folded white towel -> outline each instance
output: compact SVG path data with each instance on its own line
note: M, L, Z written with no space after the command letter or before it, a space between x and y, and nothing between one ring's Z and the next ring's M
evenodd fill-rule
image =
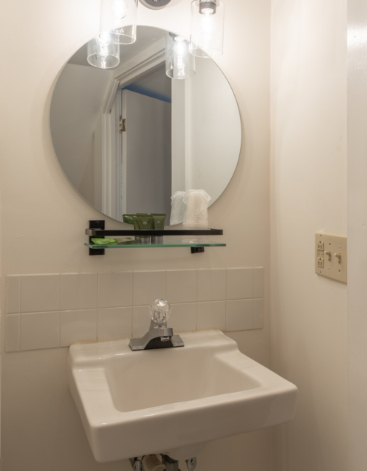
M186 192L184 191L178 191L174 193L174 194L171 198L171 210L170 225L173 225L182 224L184 220L186 207L184 201L183 201L186 194Z
M203 190L188 190L182 201L186 204L186 210L184 220L184 226L188 228L197 229L209 229L208 205L211 199L211 197Z

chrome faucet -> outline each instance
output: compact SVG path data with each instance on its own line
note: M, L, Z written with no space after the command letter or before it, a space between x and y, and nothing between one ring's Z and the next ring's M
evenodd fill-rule
M151 322L149 331L141 338L131 339L129 345L132 351L137 351L153 349L184 347L184 343L180 336L174 335L173 330L167 326L167 321L170 315L171 307L167 301L159 299L154 302L150 307Z

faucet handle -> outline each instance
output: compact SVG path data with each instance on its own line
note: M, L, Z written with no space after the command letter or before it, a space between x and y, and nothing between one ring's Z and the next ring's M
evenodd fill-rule
M171 310L171 305L166 300L158 299L151 304L150 309L150 314L152 322L155 328L161 328L167 326L167 321L170 316Z

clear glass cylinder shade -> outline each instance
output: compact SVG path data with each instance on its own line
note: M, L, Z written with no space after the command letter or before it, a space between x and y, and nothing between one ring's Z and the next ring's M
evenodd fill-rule
M137 18L138 0L101 0L101 13L100 36L105 39L118 44L133 44L136 40Z
M167 76L173 79L187 79L195 75L195 59L189 50L189 42L184 37L170 33L168 33L166 37L166 72Z
M102 38L97 36L91 40L88 44L87 60L89 64L95 67L103 69L109 69L117 66L120 62L120 49L119 45L108 41Z
M199 0L193 0L191 8L191 26L190 53L196 56L205 58L214 57L223 54L224 22L224 4L222 0L213 0L209 1Z

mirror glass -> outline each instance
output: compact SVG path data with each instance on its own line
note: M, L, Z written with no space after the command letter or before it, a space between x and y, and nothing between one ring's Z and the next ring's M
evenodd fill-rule
M166 214L166 225L170 224L171 198L174 194L192 189L203 189L211 196L210 205L219 198L229 183L237 166L241 144L241 120L235 96L225 76L212 59L195 58L195 74L184 80L168 78L165 64L166 44L172 34L157 28L139 26L135 44L120 46L120 65L111 69L102 69L91 66L87 61L88 45L84 45L74 54L61 71L53 93L50 115L51 134L56 155L65 174L78 193L93 207L107 216L122 221L123 214L147 213Z

